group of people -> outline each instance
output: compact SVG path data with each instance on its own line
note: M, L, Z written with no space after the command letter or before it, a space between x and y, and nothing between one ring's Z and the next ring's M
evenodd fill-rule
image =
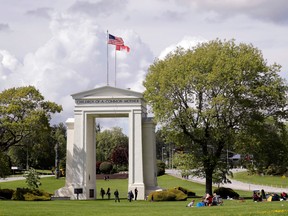
M103 200L104 198L105 193L107 195L109 200L110 200L111 195L110 188L107 189L107 192L105 192L105 191L102 187L100 190L100 194ZM116 201L120 202L119 193L118 189L117 188L114 192L115 202L118 202Z
M253 201L258 202L262 202L260 201L266 200L266 195L263 189L262 188L261 193L258 191L253 191L253 196L252 197Z
M103 200L104 198L105 193L108 197L109 200L111 195L110 188L107 189L107 192L104 192L106 191L102 188L101 187L100 194Z
M105 181L110 179L110 177L108 176L104 176L104 179Z
M137 200L138 192L137 186L134 190L134 195L131 189L128 193L128 197L127 197L130 203L135 197L135 200Z
M288 197L286 192L282 192L280 195L280 196L276 193L272 193L266 194L264 190L262 188L261 192L257 190L253 191L253 193L252 198L254 202L269 201L280 201L285 200L283 201L287 200Z
M137 200L138 191L137 186L134 190L134 195L131 189L128 193L128 200L130 203L133 199ZM100 190L100 194L103 200L105 195L109 196L108 197L108 200L110 200L111 192L110 193L110 188L107 189L107 193L102 187ZM114 192L114 196L115 202L120 202L119 193L118 189L117 188Z
M222 198L220 196L215 193L214 193L212 197L208 192L202 199L201 201L196 204L196 207L213 206L222 205L223 203ZM194 198L190 203L187 204L187 207L193 207L195 202Z

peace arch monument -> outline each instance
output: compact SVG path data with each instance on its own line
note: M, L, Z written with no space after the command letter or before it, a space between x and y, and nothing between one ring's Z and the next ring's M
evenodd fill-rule
M144 200L147 195L153 190L158 189L157 184L155 133L155 125L151 118L147 118L147 107L142 93L124 89L108 86L98 88L74 94L71 97L75 100L74 118L70 118L66 121L67 127L67 144L66 167L66 182L64 187L55 192L55 197L69 197L72 199L96 199L97 192L96 189L96 150L96 140L95 119L100 118L115 118L124 117L128 118L129 126L129 164L128 185L127 192L137 187L138 191L138 198Z

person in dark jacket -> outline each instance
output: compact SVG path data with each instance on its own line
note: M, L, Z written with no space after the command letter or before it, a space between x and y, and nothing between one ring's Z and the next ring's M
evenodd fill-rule
M134 190L135 200L137 200L138 191L137 186Z
M117 189L116 189L114 193L115 201L116 203L116 201L120 202L119 195L119 193Z
M131 189L128 193L128 199L130 203L134 197L134 195Z
M102 198L103 200L104 198L105 192L106 191L102 188L101 187L100 194Z
M106 193L106 195L107 195L109 200L110 200L110 196L111 194L109 186Z

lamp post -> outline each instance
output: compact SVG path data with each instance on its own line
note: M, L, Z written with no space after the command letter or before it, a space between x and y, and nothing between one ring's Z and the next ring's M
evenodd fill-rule
M59 164L59 156L58 152L59 144L57 140L55 147L55 178L58 179L59 179L60 175Z
M29 162L29 157L28 146L28 142L25 144L27 144L26 151L26 170L27 172L29 168L29 164L28 160Z
M162 162L164 162L164 151L165 147L162 147Z
M173 170L174 169L173 166L173 154L175 150L176 149L172 149L171 154L171 167L172 165L171 169Z

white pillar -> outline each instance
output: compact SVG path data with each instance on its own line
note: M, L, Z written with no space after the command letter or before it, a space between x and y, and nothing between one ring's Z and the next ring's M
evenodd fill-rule
M96 197L96 188L95 184L96 180L96 158L95 151L96 153L95 138L95 119L93 116L89 115L86 114L86 120L85 141L85 145L84 153L86 156L86 160L84 164L84 179L85 181L84 186L86 199L95 199Z
M73 170L73 185L72 183L73 189L73 194L71 198L72 199L77 199L77 195L75 194L74 193L74 189L77 188L82 188L83 190L84 185L84 181L85 163L86 159L84 141L84 134L86 129L85 124L85 119L84 112L82 111L76 112L75 110L74 115L75 119L74 126L74 136L73 157L73 164L72 162ZM80 194L79 195L78 199L85 199L84 193Z
M66 182L65 186L69 188L72 184L73 180L73 167L72 165L73 161L73 157L74 131L74 118L70 118L66 120L67 132L67 138L66 157L66 168L65 172L66 178Z
M144 200L145 198L145 189L143 171L142 140L142 114L141 110L133 110L131 114L130 112L129 119L129 153L129 173L128 186L128 190L134 190L137 186L138 192L138 199L140 200Z
M157 174L156 153L156 144L155 129L155 125L152 119L150 118L144 118L143 120L143 124L142 128L143 132L143 153L142 151L143 157L144 176L144 180L146 191L146 196L152 191L159 189L157 182Z

